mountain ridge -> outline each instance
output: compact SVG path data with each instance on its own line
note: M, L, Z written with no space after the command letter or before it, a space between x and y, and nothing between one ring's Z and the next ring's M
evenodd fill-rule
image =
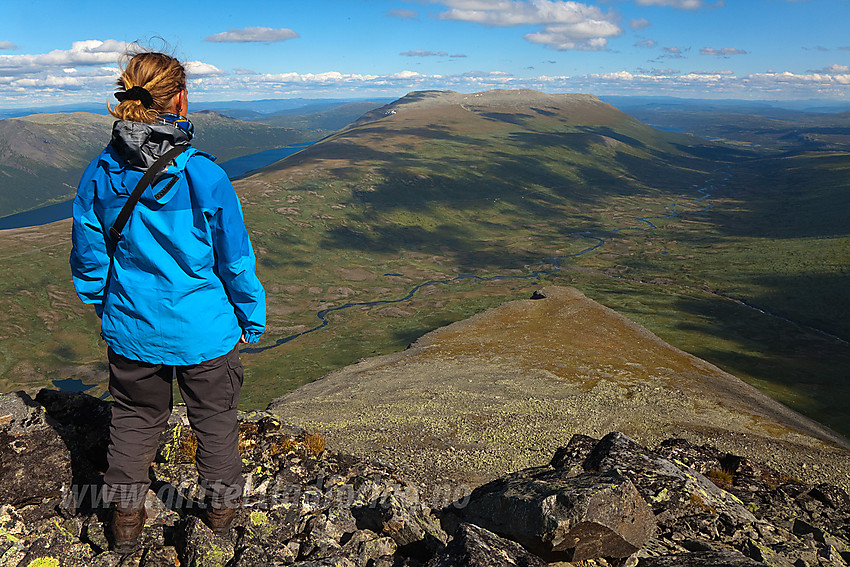
M322 432L332 445L348 447L353 454L376 455L424 485L442 479L479 484L506 472L531 465L541 452L553 451L556 440L577 433L599 438L610 430L619 430L649 446L673 435L697 444L707 443L731 452L747 450L753 457L787 474L815 482L827 481L850 489L850 441L832 430L793 411L719 368L669 345L643 327L585 297L579 290L554 286L541 289L533 300L515 300L427 334L402 352L366 359L301 387L273 401L268 409L297 425ZM830 467L808 468L811 457L821 463L831 462Z
M82 171L92 158L98 155L109 142L114 117L85 112L45 113L0 120L0 217L72 198ZM193 145L214 155L222 161L268 149L316 139L317 135L299 130L237 120L211 111L190 114L195 124L197 134L193 141Z

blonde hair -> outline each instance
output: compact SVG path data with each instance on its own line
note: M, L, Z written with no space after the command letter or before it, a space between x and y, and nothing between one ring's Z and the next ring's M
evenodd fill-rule
M186 74L184 68L177 59L161 52L150 51L132 55L115 84L124 92L135 87L142 87L150 93L153 102L148 109L140 100L123 100L113 109L107 101L109 113L121 120L150 123L155 122L160 113L168 112L173 96L186 88Z

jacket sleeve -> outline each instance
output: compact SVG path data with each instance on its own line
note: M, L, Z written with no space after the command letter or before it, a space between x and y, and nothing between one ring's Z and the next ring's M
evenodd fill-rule
M257 342L265 329L266 321L266 305L265 292L255 272L256 260L244 222L241 207L235 191L227 178L223 177L219 183L217 194L219 206L211 220L214 248L216 256L216 272L223 283L247 342L252 343Z
M93 305L98 316L102 316L104 292L110 261L107 251L104 229L94 209L96 183L97 159L84 171L73 204L72 245L70 256L70 264L73 282L77 294L83 303Z

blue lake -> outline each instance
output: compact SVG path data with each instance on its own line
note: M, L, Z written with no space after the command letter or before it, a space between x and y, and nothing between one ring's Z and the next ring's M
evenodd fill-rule
M219 164L227 174L230 179L235 179L257 169L264 167L291 155L311 145L311 143L301 143L280 148L276 148L232 159ZM70 218L72 214L72 200L62 202L45 206L33 210L15 214L0 218L0 230L37 226Z

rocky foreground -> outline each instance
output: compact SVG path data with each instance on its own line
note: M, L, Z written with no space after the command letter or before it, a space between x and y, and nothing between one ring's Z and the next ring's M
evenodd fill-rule
M173 415L151 470L153 479L142 549L127 557L110 552L98 482L108 441L109 403L84 395L42 390L34 400L22 392L0 395L0 565L25 567L70 566L194 566L407 567L580 565L587 566L844 566L850 562L850 497L835 485L808 485L745 458L677 439L666 440L650 451L617 431L598 439L574 434L547 461L476 487L449 484L429 490L407 481L380 461L368 462L325 448L322 437L288 426L267 411L241 415L240 446L249 487L230 539L217 538L194 514L201 507L193 462L194 439L179 408Z

